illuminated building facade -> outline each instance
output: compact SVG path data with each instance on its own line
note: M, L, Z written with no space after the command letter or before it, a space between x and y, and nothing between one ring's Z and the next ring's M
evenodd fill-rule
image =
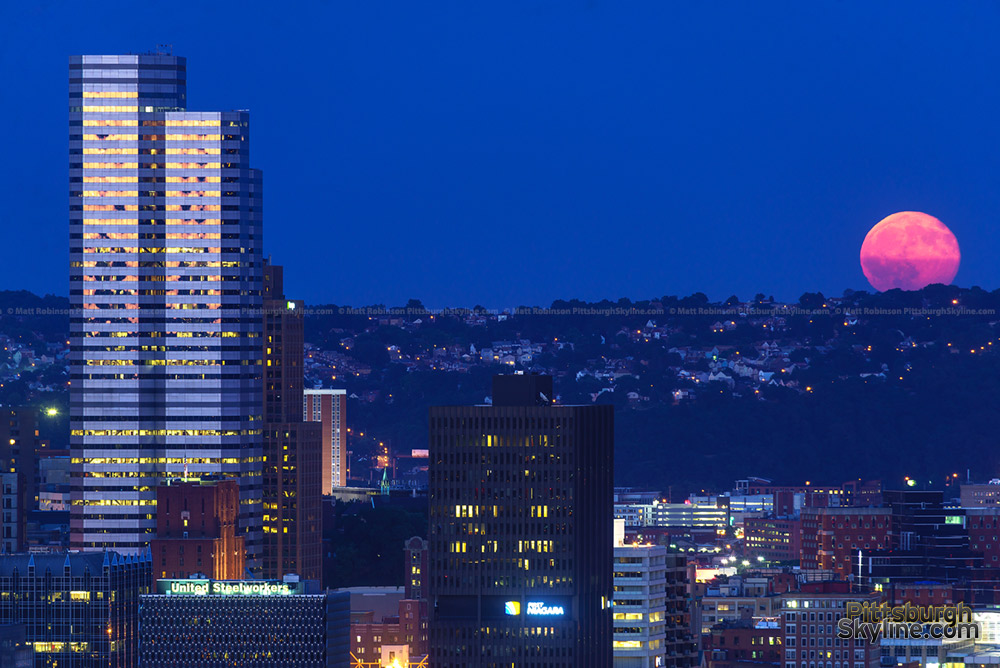
M613 482L613 407L605 405L559 406L552 403L552 378L544 376L512 375L494 377L492 406L436 407L430 410L430 544L428 585L431 611L430 664L438 668L533 666L552 668L610 668L612 664Z
M265 261L263 289L263 412L264 451L263 576L277 580L288 574L296 574L305 579L319 581L322 576L322 446L321 425L303 420L304 307L301 301L286 299L283 289L283 268Z
M303 414L305 420L322 423L322 495L331 495L335 487L346 487L350 472L347 451L346 402L346 389L308 389L304 391Z
M143 554L123 556L113 552L71 552L67 553L0 555L0 624L24 624L26 641L34 648L35 666L49 666L61 668L90 668L97 666L112 668L132 668L138 664L139 598L150 591L151 560L148 548Z
M238 479L241 488L240 529L247 539L248 560L256 567L262 538L261 319L247 316L261 308L261 174L250 167L248 112L186 112L186 59L150 53L149 55L72 56L69 67L70 280L71 320L71 543L74 548L140 553L156 532L155 487L167 477L221 475Z
M761 556L770 561L796 561L800 558L801 544L801 522L798 518L764 517L746 517L743 522L746 548L749 555L754 557Z
M245 537L238 531L239 509L239 487L235 480L227 479L211 480L205 479L193 481L171 481L157 488L157 537L151 541L154 578L182 578L197 574L220 580L238 579L244 576L245 562Z
M613 648L615 668L633 668L688 667L697 664L697 645L691 635L688 597L686 590L686 558L681 554L670 552L664 546L617 544L614 549L614 633Z
M652 504L649 514L649 522L651 526L684 527L691 527L725 529L729 526L729 509L725 506L719 506L714 502L702 504L690 503L670 503L657 501Z
M787 668L825 664L847 668L877 668L880 664L880 646L861 639L841 639L837 637L837 623L844 616L847 602L865 602L876 604L882 601L880 594L852 594L847 592L847 583L819 583L815 585L803 585L801 591L782 594L782 615L784 664Z
M350 596L345 592L321 593L317 583L287 578L280 580L221 581L204 579L159 580L156 593L142 596L140 610L140 665L146 668L214 668L218 666L265 668L347 668L349 664Z

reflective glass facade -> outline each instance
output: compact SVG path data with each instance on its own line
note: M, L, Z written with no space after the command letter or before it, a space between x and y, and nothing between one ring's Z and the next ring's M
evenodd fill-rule
M240 480L241 530L247 537L248 566L255 566L261 540L262 448L261 437L261 175L250 167L248 112L186 112L186 64L183 58L165 55L71 56L69 69L70 191L71 371L72 547L90 550L108 548L134 553L143 550L156 532L155 488L165 478L219 474Z
M132 668L137 665L139 645L139 604L141 596L150 593L151 559L148 549L144 554L124 557L114 552L27 554L0 555L0 624L23 623L26 641L32 648L35 668Z

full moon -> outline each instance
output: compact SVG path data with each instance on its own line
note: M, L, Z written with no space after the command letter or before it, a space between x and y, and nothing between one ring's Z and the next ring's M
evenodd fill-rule
M918 290L934 283L950 284L958 270L961 256L957 240L953 233L937 218L921 212L904 211L892 214L879 222L866 235L860 253L860 261L864 275L875 289L882 291L898 288L904 290Z

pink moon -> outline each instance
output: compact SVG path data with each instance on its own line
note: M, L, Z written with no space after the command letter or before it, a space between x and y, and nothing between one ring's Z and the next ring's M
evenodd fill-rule
M896 288L909 291L918 290L935 283L950 284L956 275L959 267L961 255L957 239L950 229L935 217L919 212L905 211L892 214L879 222L866 235L860 253L860 261L864 275L876 290L884 291Z

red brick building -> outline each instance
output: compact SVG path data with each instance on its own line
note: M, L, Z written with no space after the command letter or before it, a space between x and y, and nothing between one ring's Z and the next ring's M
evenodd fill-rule
M800 559L801 543L801 523L799 519L787 518L767 518L745 517L744 522L744 534L747 553L750 557L763 556L770 561L781 561L796 560Z
M409 646L409 658L427 656L427 646L428 608L426 600L401 599L398 605L398 614L394 616L387 616L376 622L374 610L351 612L351 641L352 665L378 665L383 646L390 645L398 646L403 645Z
M784 665L791 666L831 664L856 668L877 668L880 664L880 646L863 640L842 640L837 637L837 623L844 615L847 602L882 602L881 594L853 594L848 592L848 582L803 584L801 591L783 594L782 622Z
M379 665L383 647L406 646L409 659L413 663L428 654L428 603L426 597L426 580L428 557L428 541L418 537L413 537L404 542L404 581L403 598L398 601L398 607L390 612L387 603L379 603L379 598L389 598L393 594L365 596L363 591L356 597L352 592L351 633L352 666L366 667ZM366 607L370 603L373 609L354 609L357 602Z
M801 512L801 568L831 570L845 578L850 574L858 551L888 550L891 546L892 516L890 508L848 507L831 508L804 508Z
M151 541L154 579L165 578L186 578L198 573L217 580L238 579L244 577L245 561L244 537L238 534L239 512L239 487L236 480L218 480L174 481L157 487L157 537Z
M965 508L965 520L970 542L969 548L983 555L983 565L988 568L1000 568L1000 506L982 506Z
M755 622L749 619L720 623L711 628L711 633L703 636L704 657L708 668L741 668L745 666L759 666L765 663L779 665L784 661L783 644L783 633L777 620Z

